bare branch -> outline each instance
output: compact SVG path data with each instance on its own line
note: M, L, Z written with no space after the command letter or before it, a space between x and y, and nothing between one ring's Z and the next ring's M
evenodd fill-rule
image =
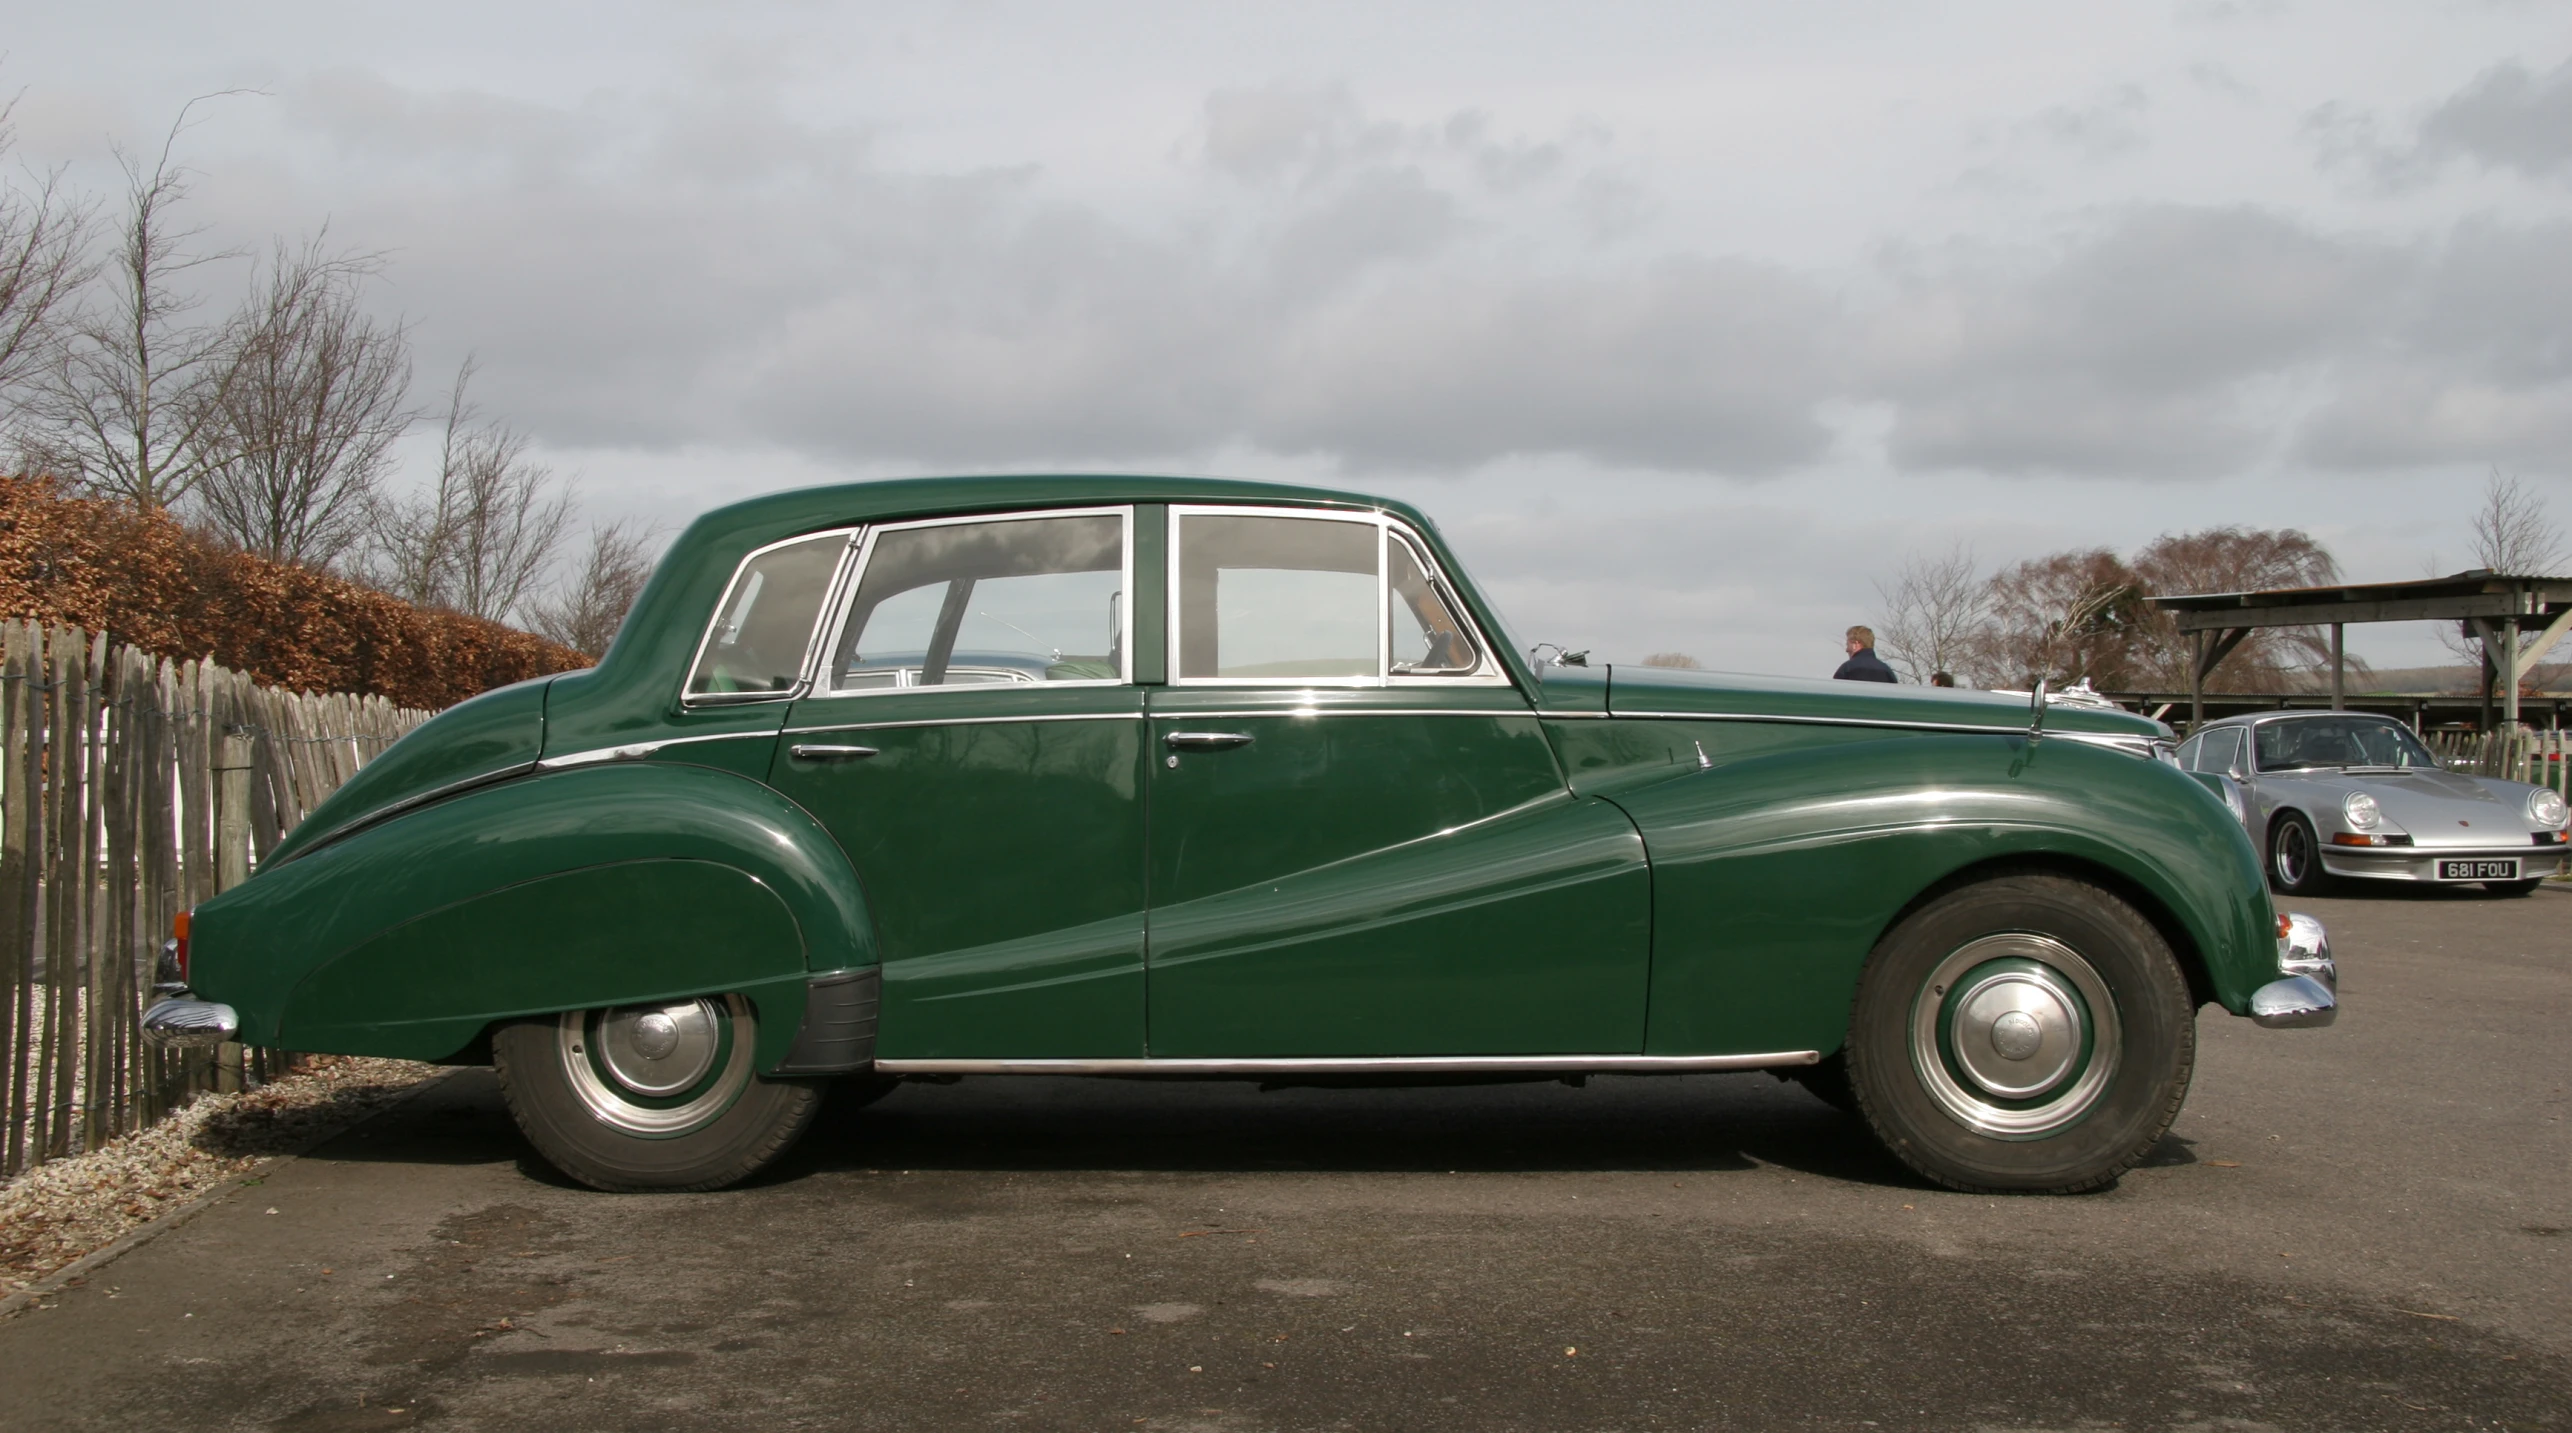
M537 591L559 548L570 519L571 497L559 488L550 469L527 458L528 437L504 425L482 421L467 394L476 363L469 357L459 368L446 411L438 477L432 491L415 502L387 501L376 506L370 576L383 589L420 604L439 605L497 621L510 620Z
M54 362L68 303L92 272L86 260L90 208L62 192L60 171L31 176L32 187L0 189L0 423L9 423L23 384ZM0 155L11 149L13 101L0 107Z
M1879 653L1913 682L1926 684L1936 672L1958 673L1968 667L1989 615L1992 590L1981 577L1970 549L1960 543L1942 557L1914 555L1898 570L1891 585L1876 583L1881 613L1876 623Z
M593 529L588 553L579 572L553 599L534 608L532 625L537 632L585 654L603 657L654 568L648 532L634 530L621 522Z
M174 162L175 143L203 95L183 106L151 168L121 148L117 155L128 180L125 211L103 273L106 297L79 316L30 406L37 421L27 445L38 460L91 489L151 511L176 504L199 482L215 452L204 438L230 375L226 327L186 322L198 299L176 287L184 274L208 263L237 256L228 252L199 252L188 246L203 230L178 227L171 212L187 197L189 172Z
M1690 654L1674 651L1665 651L1648 654L1640 660L1639 665L1654 668L1682 670L1703 670L1703 664Z
M371 255L330 255L318 236L296 253L279 244L225 336L230 379L212 399L210 417L197 436L204 470L194 504L205 523L232 543L266 557L327 569L363 539L375 489L390 460L390 448L414 419L406 406L411 370L405 331L367 318L361 311L361 285L379 266Z

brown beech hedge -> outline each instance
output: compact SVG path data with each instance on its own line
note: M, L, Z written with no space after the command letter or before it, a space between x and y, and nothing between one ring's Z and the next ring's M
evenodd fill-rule
M495 622L420 607L339 577L238 552L193 532L165 513L144 514L113 503L65 496L46 480L0 477L0 615L73 625L178 661L206 657L266 684L301 691L375 694L407 707L440 708L509 682L590 665L590 659L567 647Z

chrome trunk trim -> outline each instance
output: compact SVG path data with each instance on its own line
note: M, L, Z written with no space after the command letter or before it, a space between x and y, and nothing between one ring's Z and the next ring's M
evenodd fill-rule
M884 1074L958 1075L1195 1076L1262 1076L1327 1074L1546 1073L1677 1073L1743 1071L1816 1064L1822 1059L1819 1051L1804 1050L1734 1055L1655 1056L1643 1055L1517 1055L1483 1056L1209 1058L979 1058L877 1059L873 1069Z

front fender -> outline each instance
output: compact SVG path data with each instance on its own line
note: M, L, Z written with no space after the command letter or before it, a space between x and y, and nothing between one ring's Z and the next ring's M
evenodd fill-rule
M2215 999L2238 1014L2259 985L2276 978L2274 921L2253 847L2219 800L2174 767L2064 739L1936 734L1791 748L1614 795L1641 829L1653 869L1655 923L1650 1051L1676 1054L1798 1047L1834 1050L1842 1041L1858 973L1877 940L1924 891L1979 864L2031 859L2100 869L2139 891L2174 921L2201 963Z
M306 1050L436 1059L456 1052L493 1021L572 1009L735 990L758 1007L760 1068L775 1066L801 1020L805 975L875 963L874 939L857 878L837 844L805 811L758 782L713 768L657 763L606 764L526 777L468 792L317 848L203 904L192 921L191 985L240 1012L243 1040Z

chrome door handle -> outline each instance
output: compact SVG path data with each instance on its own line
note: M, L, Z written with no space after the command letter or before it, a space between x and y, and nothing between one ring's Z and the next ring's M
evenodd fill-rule
M1174 751L1207 751L1242 747L1252 743L1254 737L1245 733L1172 731L1164 736L1165 745Z
M791 745L790 753L794 758L808 760L846 760L870 758L878 754L878 749L866 746L804 743Z

